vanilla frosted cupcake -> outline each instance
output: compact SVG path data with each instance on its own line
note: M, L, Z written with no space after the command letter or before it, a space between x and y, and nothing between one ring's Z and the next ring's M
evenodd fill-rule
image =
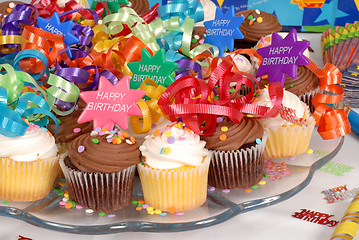
M208 171L210 160L210 152L204 148L206 143L200 140L199 135L188 129L183 129L182 124L180 123L171 127L167 127L162 131L157 131L153 134L148 136L143 144L140 148L143 158L143 164L137 164L145 201L145 202L156 209L160 209L164 211L183 211L192 209L200 206L206 201L207 193L207 185Z
M315 125L315 119L310 114L308 106L304 103L294 94L288 91L284 90L282 106L284 106L283 111L274 118L269 118L259 119L265 128L268 134L268 137L265 149L265 158L274 158L295 156L305 152L309 148L310 141ZM272 107L272 103L271 103L267 87L261 90L254 103L263 106ZM291 118L297 120L297 123L286 121Z
M0 198L11 201L33 201L38 200L48 195L52 189L54 182L60 171L59 163L59 158L64 156L59 155L55 140L51 133L34 125L30 124L28 131L24 135L11 138L0 135L0 157L1 161L0 170Z

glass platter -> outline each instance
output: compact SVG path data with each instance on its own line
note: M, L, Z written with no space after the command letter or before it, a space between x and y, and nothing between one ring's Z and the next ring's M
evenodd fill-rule
M132 204L121 210L106 214L95 212L91 214L87 213L85 208L79 209L75 207L71 208L66 208L60 204L64 197L60 191L66 189L66 185L59 190L54 190L45 198L35 202L21 203L7 202L0 199L0 216L15 218L33 225L39 227L57 231L65 231L69 233L93 235L100 234L107 234L123 232L164 232L187 231L211 226L226 221L239 214L276 204L293 196L307 186L311 180L315 171L319 169L332 159L340 150L344 141L344 137L323 141L315 129L312 137L310 147L315 152L302 154L293 159L287 158L273 159L274 164L285 163L290 173L290 176L284 176L280 179L271 180L267 177L262 179L267 183L253 188L248 192L244 189L225 192L219 189L209 190L207 200L201 207L179 214L148 214L146 210L136 211L137 204ZM141 187L138 177L134 184L133 200L143 200Z

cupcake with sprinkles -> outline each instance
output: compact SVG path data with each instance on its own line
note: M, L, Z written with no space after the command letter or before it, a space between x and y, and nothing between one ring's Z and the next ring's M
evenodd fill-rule
M239 124L234 123L226 117L217 117L217 125L214 133L208 136L204 135L200 138L206 142L206 148L213 152L210 167L208 184L217 188L225 189L248 188L258 183L264 177L264 149L267 137L261 124L255 118L244 117Z
M126 133L128 132L110 131L98 127L89 134L83 134L72 141L68 155L63 161L60 161L60 165L63 171L67 182L70 199L79 204L98 211L109 212L115 211L123 208L131 202L134 177L136 166L140 161L140 154L139 147L134 138Z
M142 155L142 163L137 165L143 191L145 202L154 208L164 211L172 211L181 212L199 207L206 201L207 193L207 185L208 171L211 155L209 151L205 148L205 142L201 140L199 136L179 122L165 128L165 129L156 131L151 135L147 136L144 143L140 148Z

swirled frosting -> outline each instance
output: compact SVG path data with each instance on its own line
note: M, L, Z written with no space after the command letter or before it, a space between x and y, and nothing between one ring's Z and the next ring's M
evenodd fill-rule
M319 78L305 66L299 65L297 69L297 78L293 79L287 75L285 79L284 88L288 91L298 96L313 90L319 86ZM269 83L268 79L263 79L259 82L260 88L264 88L265 85Z
M76 110L69 115L67 116L61 116L57 117L60 122L58 131L56 135L55 135L55 139L56 143L69 142L70 142L77 137L81 135L86 133L90 133L93 129L93 125L92 122L82 123L81 124L77 123L77 119L78 119L82 111L80 110ZM49 131L54 135L56 131L56 126L53 122L49 122L48 127Z
M160 169L171 169L186 166L199 166L202 162L204 157L209 156L209 151L204 148L206 143L200 139L200 136L189 130L173 126L165 128L162 132L159 131L147 136L143 144L140 149L145 161L150 167Z
M244 38L239 41L252 42L257 42L263 36L265 36L274 32L279 32L283 29L277 18L272 14L257 10L244 10L242 11L238 12L234 15L239 16L243 15L245 18L244 22L239 26L240 31L244 34ZM257 20L251 25L249 24L250 20L248 18L249 14L250 15ZM262 22L258 21L258 18L262 18Z
M128 139L123 140L118 144L113 144L111 140L117 136L109 136L109 134L91 136L91 134L83 134L72 141L68 155L71 163L79 170L85 172L96 172L111 173L120 171L140 162L140 151L137 143L133 143Z
M248 144L255 143L257 138L261 139L264 133L264 129L262 125L256 119L244 117L238 125L227 118L224 118L222 122L218 122L217 126L213 134L208 136L201 136L202 140L206 141L206 148L211 150L222 151L227 151L236 150L240 149L243 145ZM226 136L226 140L220 140L220 136L224 134Z
M13 159L13 160L21 162L38 160L39 159L46 159L54 157L58 154L58 150L55 141L54 137L47 131L36 126L30 125L29 129L24 136L19 136L11 138L4 136L0 134L0 157L8 157Z
M308 106L301 101L297 96L290 92L286 90L284 90L283 99L282 105L286 107L295 110L295 113L298 118L305 118L309 112L309 110ZM285 120L278 114L276 117L272 118L266 118L257 120L262 123L265 128L270 128L274 129L282 126L283 125L291 125L293 124ZM263 88L257 97L254 103L254 104L262 106L272 107L272 103L269 96L267 88Z
M149 4L148 0L129 0L129 4L128 5L122 4L120 5L121 9L123 7L128 7L134 9L137 14L140 15L146 13L149 9Z

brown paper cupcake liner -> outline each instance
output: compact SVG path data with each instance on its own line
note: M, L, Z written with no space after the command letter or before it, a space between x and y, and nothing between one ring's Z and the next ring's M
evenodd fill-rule
M70 199L76 202L76 203L97 211L110 212L125 208L131 201L133 188L134 176L136 165L134 165L119 172L111 173L87 173L67 167L64 161L60 161L60 165L64 173L66 180Z
M267 136L265 133L260 143L249 148L232 151L210 151L213 153L209 171L209 175L208 184L220 189L225 189L248 188L258 183L264 177L264 148L266 144Z
M321 89L318 87L310 91L305 93L299 96L298 96L302 102L303 102L308 106L311 113L314 113L315 109L313 104L312 101L311 101L318 92L321 92Z

